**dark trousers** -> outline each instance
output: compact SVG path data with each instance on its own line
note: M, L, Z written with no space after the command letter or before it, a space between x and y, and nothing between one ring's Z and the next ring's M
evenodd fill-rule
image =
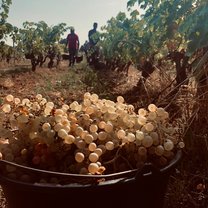
M70 48L68 49L69 51L69 66L73 66L75 62L76 54L76 49L74 48Z

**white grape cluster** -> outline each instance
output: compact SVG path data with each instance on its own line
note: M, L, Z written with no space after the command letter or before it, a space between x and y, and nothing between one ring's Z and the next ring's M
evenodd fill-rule
M147 162L151 162L160 167L167 165L169 161L173 158L177 150L184 147L184 144L180 137L180 129L169 122L169 114L162 108L150 104L147 109L141 107L136 113L133 105L127 104L122 96L118 96L116 102L105 99L100 99L97 94L93 94L86 92L81 103L75 101L69 104L64 104L58 107L52 102L48 101L39 94L30 99L26 98L21 100L11 95L6 96L0 110L0 136L1 140L0 149L1 158L16 163L27 166L53 171L84 174L105 174L135 168L139 168ZM8 166L7 170L10 175L15 174L15 167Z

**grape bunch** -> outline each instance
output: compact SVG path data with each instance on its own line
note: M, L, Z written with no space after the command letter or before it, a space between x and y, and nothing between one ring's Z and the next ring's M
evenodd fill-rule
M149 162L160 168L166 166L171 161L178 150L184 147L184 143L181 137L181 129L178 124L169 122L169 114L164 109L153 104L148 105L147 109L141 108L136 112L134 106L126 103L122 96L118 96L116 102L105 99L100 99L98 95L86 92L83 97L83 101L79 103L75 101L71 103L60 106L56 106L53 102L48 101L40 93L30 99L26 98L21 100L11 95L6 96L0 108L0 157L5 160L25 166L46 170L67 173L98 175L114 173L126 170L142 168L145 163ZM12 166L6 166L7 174L11 177L16 177L16 168ZM21 174L22 179L26 180L27 176Z

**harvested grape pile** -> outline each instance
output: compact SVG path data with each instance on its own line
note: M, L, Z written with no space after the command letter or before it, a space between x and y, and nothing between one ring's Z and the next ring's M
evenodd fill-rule
M60 107L56 107L53 102L49 102L39 94L30 99L26 98L21 100L11 95L7 95L4 100L0 113L1 133L0 135L2 142L0 146L1 158L7 161L13 162L18 164L41 169L66 173L91 174L105 174L114 173L126 170L142 168L146 162L150 162L159 167L165 167L174 156L178 149L185 147L180 137L181 134L179 126L168 122L168 113L162 108L157 108L154 104L150 104L147 110L141 107L136 114L133 105L126 104L122 96L117 96L117 102L99 98L97 94L90 94L88 91L84 96L83 102L79 103L75 101L69 104L64 104ZM32 180L29 175L16 172L16 168L12 166L6 166L6 173L8 177L14 178L18 178L23 181L28 181Z

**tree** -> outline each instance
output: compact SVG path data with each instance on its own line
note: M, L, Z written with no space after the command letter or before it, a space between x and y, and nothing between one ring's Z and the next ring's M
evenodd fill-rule
M9 10L9 6L13 3L12 2L11 0L2 0L1 4L0 5L0 42L5 36L5 35L9 33L12 29L12 28L11 24L7 23L7 21L6 21L8 17Z
M68 28L65 23L61 23L57 25L50 27L43 21L37 22L39 23L29 22L27 21L23 23L23 29L19 29L18 40L19 38L18 46L22 48L25 54L26 58L31 60L32 68L33 72L34 70L35 72L37 65L43 66L42 65L48 57L50 61L49 60L48 66L50 69L53 65L55 56L56 58L60 57L61 47L59 43L61 38L61 36L67 29Z
M11 5L12 1L10 0L2 0L2 2L0 4L0 42L1 60L7 59L6 60L8 63L10 59L12 54L12 48L5 44L4 38L12 31L12 25L7 22L8 15L9 11L9 6Z

